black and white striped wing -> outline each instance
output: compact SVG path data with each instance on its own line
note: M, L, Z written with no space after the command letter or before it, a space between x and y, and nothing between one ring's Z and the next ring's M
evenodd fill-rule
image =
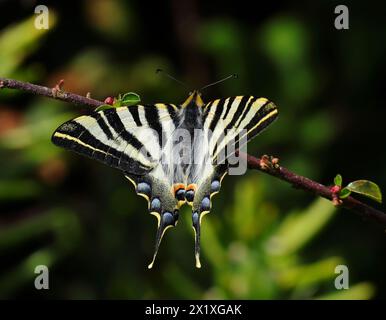
M204 127L210 131L209 147L209 151L213 159L214 163L223 162L233 154L232 150L240 148L262 131L277 118L278 112L277 108L274 103L265 98L258 98L251 96L237 96L224 99L219 99L208 103L204 108ZM227 152L226 148L230 149L230 152Z
M141 105L108 109L70 120L59 127L52 136L53 143L59 146L100 161L112 167L122 170L127 178L133 183L137 194L146 198L150 213L157 217L158 223L155 248L155 252L149 268L153 265L162 237L167 229L177 224L179 204L172 191L173 180L163 168L161 160L165 153L163 147L178 126L180 120L179 107L169 104L156 104L147 106Z
M208 140L207 153L211 161L207 161L198 169L201 174L196 182L197 189L195 193L192 205L192 215L193 227L195 231L195 246L196 266L200 268L200 261L199 257L200 249L200 233L202 217L211 211L211 199L214 194L218 193L221 186L221 182L228 170L228 165L226 160L233 155L235 150L241 148L243 144L249 141L264 129L277 118L278 111L275 105L265 98L258 98L251 96L238 96L229 98L215 100L208 103L204 106L203 121L203 127ZM198 176L196 173L191 176Z
M53 133L52 142L59 146L100 161L110 166L131 174L142 175L154 168L158 163L162 150L162 136L170 136L178 124L178 109L175 105L157 104L155 105L141 105L108 109L73 119L63 124Z

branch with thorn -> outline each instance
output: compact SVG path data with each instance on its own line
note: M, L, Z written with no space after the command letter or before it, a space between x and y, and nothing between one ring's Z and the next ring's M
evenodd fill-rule
M246 160L249 169L255 169L270 175L288 183L294 187L314 194L332 201L334 205L346 208L354 212L363 218L375 221L386 226L386 214L383 212L360 201L351 196L341 199L339 197L339 192L338 188L327 186L314 181L306 177L295 174L286 168L279 165L279 159L274 157L266 156L259 158L241 152L237 154ZM0 77L0 88L18 89L30 93L64 101L70 103L96 108L107 103L90 98L88 93L87 97L63 91L63 85L64 81L62 79L54 88L50 88L29 83L11 79Z

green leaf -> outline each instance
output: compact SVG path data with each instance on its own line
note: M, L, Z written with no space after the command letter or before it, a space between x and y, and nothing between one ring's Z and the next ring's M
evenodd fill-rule
M346 188L353 192L360 194L361 194L376 201L381 203L382 201L382 195L380 189L376 183L366 180L356 180L358 181L351 182Z
M114 105L102 104L104 105L101 105L95 109L96 112L109 109L114 108L116 108L116 106Z
M113 106L114 108L118 108L122 106L120 95L119 96L119 97L115 99Z
M140 102L140 97L138 94L131 92L127 93L123 95L119 94L114 100L114 104L112 105L104 104L96 108L95 111L100 111L113 108L118 108L122 106L129 106L137 104Z
M140 97L138 94L131 92L127 93L125 93L120 100L122 106L129 106L137 104L140 102Z
M339 198L342 199L344 199L348 197L351 193L351 192L348 188L344 188L340 191L339 196Z
M342 186L342 176L339 174L338 173L334 179L334 184L338 186Z

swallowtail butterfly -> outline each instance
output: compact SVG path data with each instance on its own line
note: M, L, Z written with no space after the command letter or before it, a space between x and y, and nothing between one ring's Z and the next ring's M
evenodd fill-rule
M196 267L200 269L200 228L203 216L211 210L211 197L219 191L222 179L229 170L228 155L222 156L222 162L217 161L221 152L232 146L240 147L242 137L247 142L259 133L277 118L278 111L275 105L267 99L250 96L239 96L215 100L204 104L199 91L193 91L182 105L159 103L152 105L138 105L107 109L76 118L63 124L53 133L52 142L59 146L100 161L123 172L126 177L133 183L137 194L146 198L150 214L156 216L158 223L154 256L148 268L152 268L162 237L167 229L176 225L181 205L188 203L192 208L192 220L195 233L195 253ZM236 132L244 132L243 136ZM188 136L180 133L187 132ZM203 133L197 136L196 132Z

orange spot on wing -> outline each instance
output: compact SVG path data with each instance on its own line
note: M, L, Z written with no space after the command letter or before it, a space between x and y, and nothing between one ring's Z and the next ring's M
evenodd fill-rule
M172 192L175 196L175 193L180 189L184 189L185 191L185 184L179 183L177 183L173 185L172 190Z
M197 187L197 185L195 184L191 184L187 186L186 191L191 190L196 191Z

